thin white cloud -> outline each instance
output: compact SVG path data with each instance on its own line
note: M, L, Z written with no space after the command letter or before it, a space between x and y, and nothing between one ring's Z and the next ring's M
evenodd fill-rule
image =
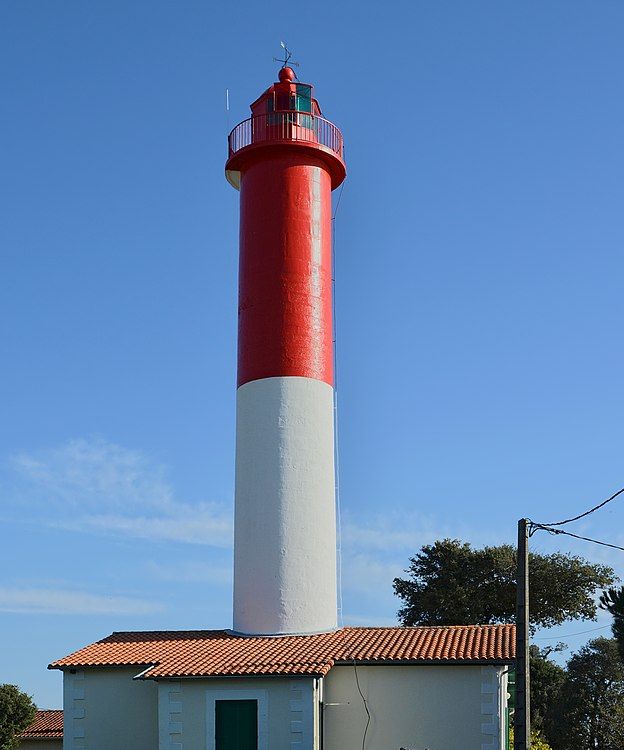
M436 540L446 538L455 538L475 540L475 530L467 527L459 521L453 524L443 523L433 516L413 513L407 514L395 512L377 515L367 520L360 517L357 521L349 514L345 514L345 520L342 527L342 544L347 549L374 550L395 555L400 554L407 565L407 557L419 550L422 545L432 543ZM478 530L478 537L482 536L482 532Z
M409 559L417 553L423 545L432 543L439 539L454 538L469 540L476 544L481 543L482 532L467 528L461 520L453 525L429 514L387 512L368 517L345 514L342 529L341 581L344 597L349 602L348 606L353 607L355 602L367 601L372 613L378 611L378 616L371 615L369 624L383 624L387 622L397 622L392 617L401 604L393 591L393 580L397 577L405 577L405 570L409 564Z
M63 615L145 615L163 611L161 603L121 596L108 596L64 589L20 588L0 587L0 611L12 613Z
M393 579L402 574L403 569L400 563L391 561L386 562L372 555L363 553L356 553L343 556L342 563L342 584L344 589L353 592L369 594L373 591L391 593Z
M455 538L469 542L476 547L514 542L506 536L507 529L500 530L468 526L462 519L453 520L437 519L433 515L385 513L368 516L344 514L342 541L342 588L348 610L364 614L345 614L343 618L346 624L383 625L402 604L393 592L393 578L398 577L405 578L409 561L423 546L445 538ZM569 551L592 561L610 565L620 574L622 569L621 553L605 548L570 539L553 538L544 534L532 537L532 550L547 554L558 550ZM541 646L558 640L567 641L566 633L585 630L582 624L567 623L559 628L543 632L548 636L556 636L555 640L539 641ZM619 531L612 531L608 538L621 545L624 537ZM578 533L600 539L599 532L579 527ZM602 633L598 631L570 640L576 644ZM598 625L608 621L609 616L599 610Z
M19 482L17 486L18 497L30 506L37 504L52 504L69 508L91 509L139 507L144 508L167 508L172 502L172 489L165 480L163 467L150 460L147 455L139 451L126 448L100 438L71 440L59 446L33 453L22 453L11 456L9 461Z
M232 544L232 531L230 518L219 508L203 505L193 506L178 504L175 509L175 514L155 516L88 515L52 522L55 527L73 531L97 533L153 541L166 541L190 544L200 544L223 548L229 548Z
M415 549L418 544L418 533L401 527L393 528L386 522L382 527L374 526L369 527L354 523L345 524L343 531L343 542L345 546L371 549L386 550L391 548L398 549Z
M9 463L13 471L12 507L19 514L27 507L29 521L78 532L146 540L208 545L220 548L230 548L233 536L231 510L222 504L205 502L193 504L179 501L166 479L164 468L141 451L131 450L100 438L73 440L54 448L34 453L23 453L12 456Z
M231 586L233 573L231 565L223 565L193 561L165 563L150 561L145 564L145 570L148 575L160 581L173 582L192 582L207 583L219 586Z

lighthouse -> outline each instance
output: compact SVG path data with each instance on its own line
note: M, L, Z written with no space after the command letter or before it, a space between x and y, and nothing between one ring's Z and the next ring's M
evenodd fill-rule
M277 81L251 105L252 115L230 132L226 178L240 193L240 264L233 629L116 632L48 665L64 672L64 747L68 750L152 750L156 747L171 750L298 750L417 747L503 749L507 744L506 702L508 673L514 662L514 625L426 627L337 627L332 290L332 235L331 193L345 178L342 138L336 126L324 119L310 86L299 82L289 66L287 55Z
M331 192L346 178L341 132L324 117L310 85L299 82L290 66L280 68L278 79L251 106L251 117L237 125L230 134L226 178L240 193L239 294L233 629L237 633L260 635L303 634L329 631L337 627L336 534L334 446L334 372L332 302L332 241Z

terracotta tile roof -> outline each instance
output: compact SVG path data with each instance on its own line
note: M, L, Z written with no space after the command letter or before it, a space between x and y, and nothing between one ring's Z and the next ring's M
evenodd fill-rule
M393 627L374 628L348 627L333 632L306 636L252 637L237 636L225 630L191 631L117 632L50 664L48 668L55 669L106 666L134 666L146 668L141 678L174 678L227 675L326 675L333 665L344 663L430 662L437 663L511 663L514 658L514 625L486 625L485 626Z
M26 739L52 739L56 738L63 739L63 710L58 710L37 710L33 723L21 734L21 738Z

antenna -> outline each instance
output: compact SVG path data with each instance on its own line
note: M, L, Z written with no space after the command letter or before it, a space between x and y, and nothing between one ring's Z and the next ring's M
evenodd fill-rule
M288 48L285 41L281 41L280 44L284 51L284 59L273 57L273 61L282 63L282 67L291 66L300 67L298 62L291 61L292 53Z

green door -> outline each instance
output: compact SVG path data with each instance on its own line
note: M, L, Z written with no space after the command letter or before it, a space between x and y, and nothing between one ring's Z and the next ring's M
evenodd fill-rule
M215 705L215 744L216 750L257 750L257 700L216 700Z

